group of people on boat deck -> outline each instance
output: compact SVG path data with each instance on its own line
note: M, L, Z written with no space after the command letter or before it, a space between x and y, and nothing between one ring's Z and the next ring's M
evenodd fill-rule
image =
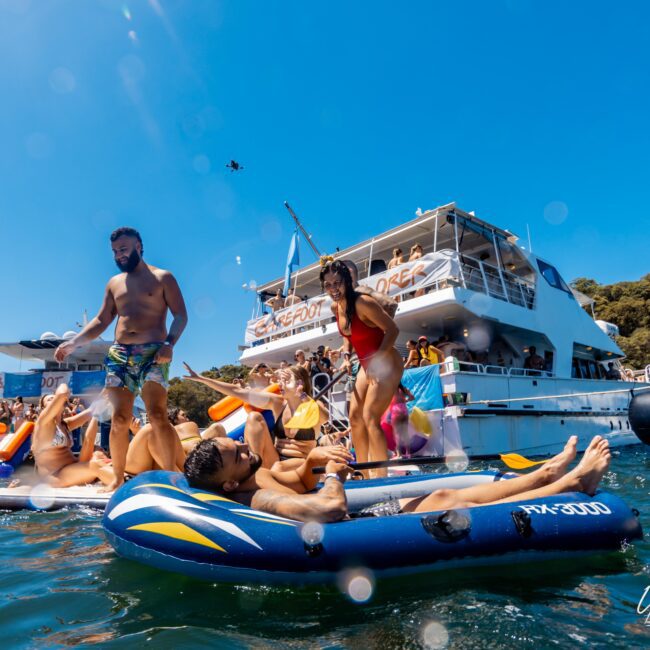
M267 365L257 364L246 387L200 376L186 364L186 378L247 402L252 408L245 425L244 444L231 441L217 423L202 433L180 410L167 411L168 372L174 346L188 323L182 294L172 274L143 262L143 243L138 231L121 227L110 236L114 259L121 272L108 281L101 310L76 336L57 347L55 358L62 362L71 352L100 335L118 316L115 338L106 358L106 397L111 406L110 457L95 448L99 406L94 405L74 413L67 410L70 396L67 385L60 385L53 395L43 396L32 439L32 449L39 474L54 486L63 487L100 480L109 491L121 486L126 476L157 468L185 473L191 485L229 494L260 509L295 518L335 521L346 515L344 484L353 455L341 444L320 446L316 443L329 415L321 402L312 400L311 368L306 367L304 355L296 354L295 364L278 370L279 394L264 391L271 377ZM394 346L399 332L393 317L398 306L392 298L360 285L354 263L324 258L320 274L322 289L330 296L332 313L343 340L343 363L349 364L354 377L349 412L351 435L357 462L382 461L388 458L386 438L379 421L401 387L404 361ZM608 442L595 437L580 464L571 473L566 470L576 454L576 438L570 439L563 452L530 475L465 490L447 490L399 503L399 513L491 503L580 489L592 494L609 462ZM140 393L147 409L148 424L142 428L132 415L134 399ZM79 458L72 453L71 429L87 425ZM440 350L424 339L418 347L420 357L431 363ZM326 465L325 486L316 494L306 495L318 485L313 467ZM314 361L319 371L326 367L323 350ZM299 413L305 403L312 412L309 418ZM168 332L165 326L168 310L174 319ZM337 443L336 434L324 442Z

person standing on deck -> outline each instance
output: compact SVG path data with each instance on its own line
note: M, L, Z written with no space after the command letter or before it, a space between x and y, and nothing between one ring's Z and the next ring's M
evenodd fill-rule
M348 267L344 261L325 261L320 274L322 288L332 300L331 306L340 333L344 339L344 347L349 353L353 348L358 356L360 365L351 400L349 416L353 441L358 462L384 460L388 458L386 439L380 423L380 419L390 403L401 380L404 363L394 346L399 332L397 325L374 297L357 291ZM379 470L374 475L383 476L387 472Z
M163 469L176 471L175 456L175 445L177 434L167 418L167 396L169 365L172 359L173 350L187 323L187 312L180 289L173 275L168 271L146 264L143 259L143 246L140 234L134 228L122 227L112 232L110 239L115 261L121 272L110 279L106 287L103 303L98 314L75 337L59 346L55 352L55 359L61 362L75 350L96 338L118 317L115 333L115 341L109 350L105 362L107 372L106 385L114 411L111 425L110 444L115 480L106 488L113 491L123 483L133 404L136 396L141 392L153 431L153 440ZM167 310L174 316L168 333L166 326Z

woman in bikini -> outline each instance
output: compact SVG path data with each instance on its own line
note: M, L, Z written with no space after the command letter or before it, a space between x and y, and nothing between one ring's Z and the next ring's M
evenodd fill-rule
M373 297L355 291L348 267L342 261L327 262L321 270L320 279L322 287L332 300L332 310L336 318L340 334L344 337L344 345L355 350L359 359L360 367L350 405L350 422L356 457L359 462L386 460L388 456L385 436L380 423L381 417L388 407L401 380L403 368L402 358L394 346L399 330L396 324ZM384 476L386 472L378 471L374 476Z
M320 433L320 427L328 418L327 410L321 402L317 402L319 409L319 421L312 427L294 429L285 426L305 399L311 397L311 383L309 373L301 366L292 366L279 372L280 394L242 388L197 374L185 363L188 374L183 378L206 385L223 394L235 397L258 409L249 413L245 425L244 438L248 447L262 459L262 467L270 468L280 461L284 461L277 467L283 470L289 469L298 462L302 461L315 446Z
M53 395L43 396L40 401L40 411L32 436L32 450L39 475L54 487L66 487L91 483L98 479L108 486L112 479L112 471L109 460L103 452L94 452L96 427L91 426L87 428L78 460L71 451L72 443L71 431L89 422L92 417L92 409L87 409L80 413L67 418L62 418L69 396L69 387L62 383Z

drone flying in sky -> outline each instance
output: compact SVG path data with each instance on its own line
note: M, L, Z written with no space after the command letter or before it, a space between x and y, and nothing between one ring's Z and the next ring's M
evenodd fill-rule
M244 167L240 165L241 164L234 160L231 160L229 164L226 164L226 167L230 169L231 173L237 171L241 171L245 168Z

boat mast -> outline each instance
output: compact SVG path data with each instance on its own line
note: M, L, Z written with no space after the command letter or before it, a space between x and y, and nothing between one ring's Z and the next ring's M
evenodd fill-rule
M307 242L310 246L317 257L318 258L322 257L320 253L313 243L311 239L311 235L307 233L293 210L290 206L286 200L284 204L290 214L294 220L297 227L304 236Z

